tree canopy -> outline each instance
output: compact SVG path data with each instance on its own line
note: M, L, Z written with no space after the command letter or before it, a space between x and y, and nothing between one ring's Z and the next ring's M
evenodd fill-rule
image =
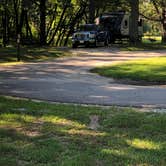
M94 19L103 13L108 12L123 10L131 12L131 16L132 20L130 41L138 41L138 30L137 26L138 22L139 14L143 16L145 19L160 23L162 25L163 35L163 41L166 41L166 0L145 0L147 1L139 0L134 1L130 0L77 0L0 0L0 39L1 43L5 46L9 43L15 43L20 33L21 39L22 44L31 44L50 45L54 45L59 46L68 44L69 38L74 31L75 28L84 23L93 23Z

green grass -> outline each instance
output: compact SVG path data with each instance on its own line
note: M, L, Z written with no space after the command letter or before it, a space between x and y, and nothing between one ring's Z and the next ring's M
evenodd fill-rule
M128 44L119 45L115 44L116 47L120 48L121 51L143 51L148 50L146 51L151 50L165 50L166 48L166 44L162 44L161 42L161 44L149 43L150 44L146 43L142 43L137 45L136 46Z
M88 107L69 105L37 103L31 101L19 100L8 98L0 97L0 165L5 166L90 166L94 165L101 166L135 166L166 166L166 114L145 113L134 110L128 108L122 109L116 107L107 109L94 107ZM91 115L98 115L100 127L96 130L92 130L88 127Z
M142 41L141 43L136 45L132 45L128 43L119 44L115 44L116 47L120 48L120 50L125 51L137 51L152 50L162 50L166 49L166 45L165 43L161 43L161 36L144 36L143 38L142 36ZM153 39L153 41L150 40Z
M128 79L136 81L143 81L153 83L165 84L166 82L166 57L159 57L157 58L152 58L144 59L133 61L122 63L115 64L110 66L99 67L91 70L93 72L98 73L103 76L111 77L117 79Z
M22 47L21 50L21 61L26 62L35 62L49 60L60 57L65 56L69 56L70 54L69 52L61 49L62 50L55 48L57 47ZM16 48L11 46L12 47L8 47L4 48L0 47L0 64L8 63L9 65L12 62L16 62L17 60L17 52Z
M136 45L136 46L128 44L118 45L115 44L116 47L120 48L121 51L144 51L148 50L146 51L151 50L165 50L166 48L166 44L158 44L152 43L148 44L143 43Z
M162 38L161 36L145 36L143 37L142 38L142 42L146 44L161 44ZM152 39L152 40L151 41L151 39Z

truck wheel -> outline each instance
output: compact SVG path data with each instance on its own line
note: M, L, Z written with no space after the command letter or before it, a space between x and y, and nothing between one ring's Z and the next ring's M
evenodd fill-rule
M88 42L87 44L86 42L85 47L88 48L89 46Z
M109 46L107 45L109 44L108 37L105 39L104 46Z
M78 47L77 44L72 44L72 48L77 48Z
M112 37L110 41L110 43L114 44L116 39L114 38L116 37Z
M95 47L97 47L97 42L96 39L93 45Z

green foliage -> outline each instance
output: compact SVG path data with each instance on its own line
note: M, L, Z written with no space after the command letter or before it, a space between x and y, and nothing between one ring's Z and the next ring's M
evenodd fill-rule
M46 30L45 35L41 35L46 37L46 44L50 44L58 46L59 45L67 45L71 35L73 32L75 27L77 27L81 24L88 23L89 17L89 8L88 6L89 0L46 0L46 14L44 18L46 18L45 28ZM19 29L22 24L21 32L22 36L22 43L27 45L27 43L32 45L40 42L42 26L40 24L41 20L40 19L41 7L40 9L41 0L36 0L38 1L32 0L31 1L25 0L6 0L7 10L7 39L9 39L8 43L15 43L17 34ZM164 8L161 0L149 1L150 0L144 1L140 0L140 11L149 18L155 21L151 22L148 20L145 27L147 33L153 35L161 34L161 29L162 23L160 17L162 18L163 14L162 12ZM116 0L118 1L112 0L95 0L94 4L95 10L94 16L97 17L102 13L121 10L130 11L130 7L129 0ZM4 18L5 4L1 2L0 7L0 38L1 40L4 29L4 24L3 26L2 18ZM156 2L159 13L157 12L153 2ZM23 18L22 16L23 13L25 14ZM27 14L24 13L26 10Z
M162 34L162 36L165 41L166 36L165 35L166 27L164 21L165 23L166 17L165 13L166 5L166 1L162 0L149 0L143 1L141 0L140 3L140 14L141 12L144 18L145 18L147 23L150 28L151 29L147 32L150 33L152 35L157 35Z

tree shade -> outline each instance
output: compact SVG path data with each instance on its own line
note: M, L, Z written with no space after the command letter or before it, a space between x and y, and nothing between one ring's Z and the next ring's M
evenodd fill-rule
M64 45L68 45L69 38L74 31L80 24L87 23L93 23L95 18L99 16L103 13L122 10L131 11L131 26L130 41L136 44L139 39L138 36L138 28L139 6L144 5L145 1L140 0L115 0L76 0L0 0L0 39L5 47L9 43L15 43L18 35L21 34L21 43L24 44L57 45L55 46ZM158 19L163 26L163 41L166 41L166 7L165 0L152 0L145 2L153 5L157 14ZM146 13L143 14L146 15Z

